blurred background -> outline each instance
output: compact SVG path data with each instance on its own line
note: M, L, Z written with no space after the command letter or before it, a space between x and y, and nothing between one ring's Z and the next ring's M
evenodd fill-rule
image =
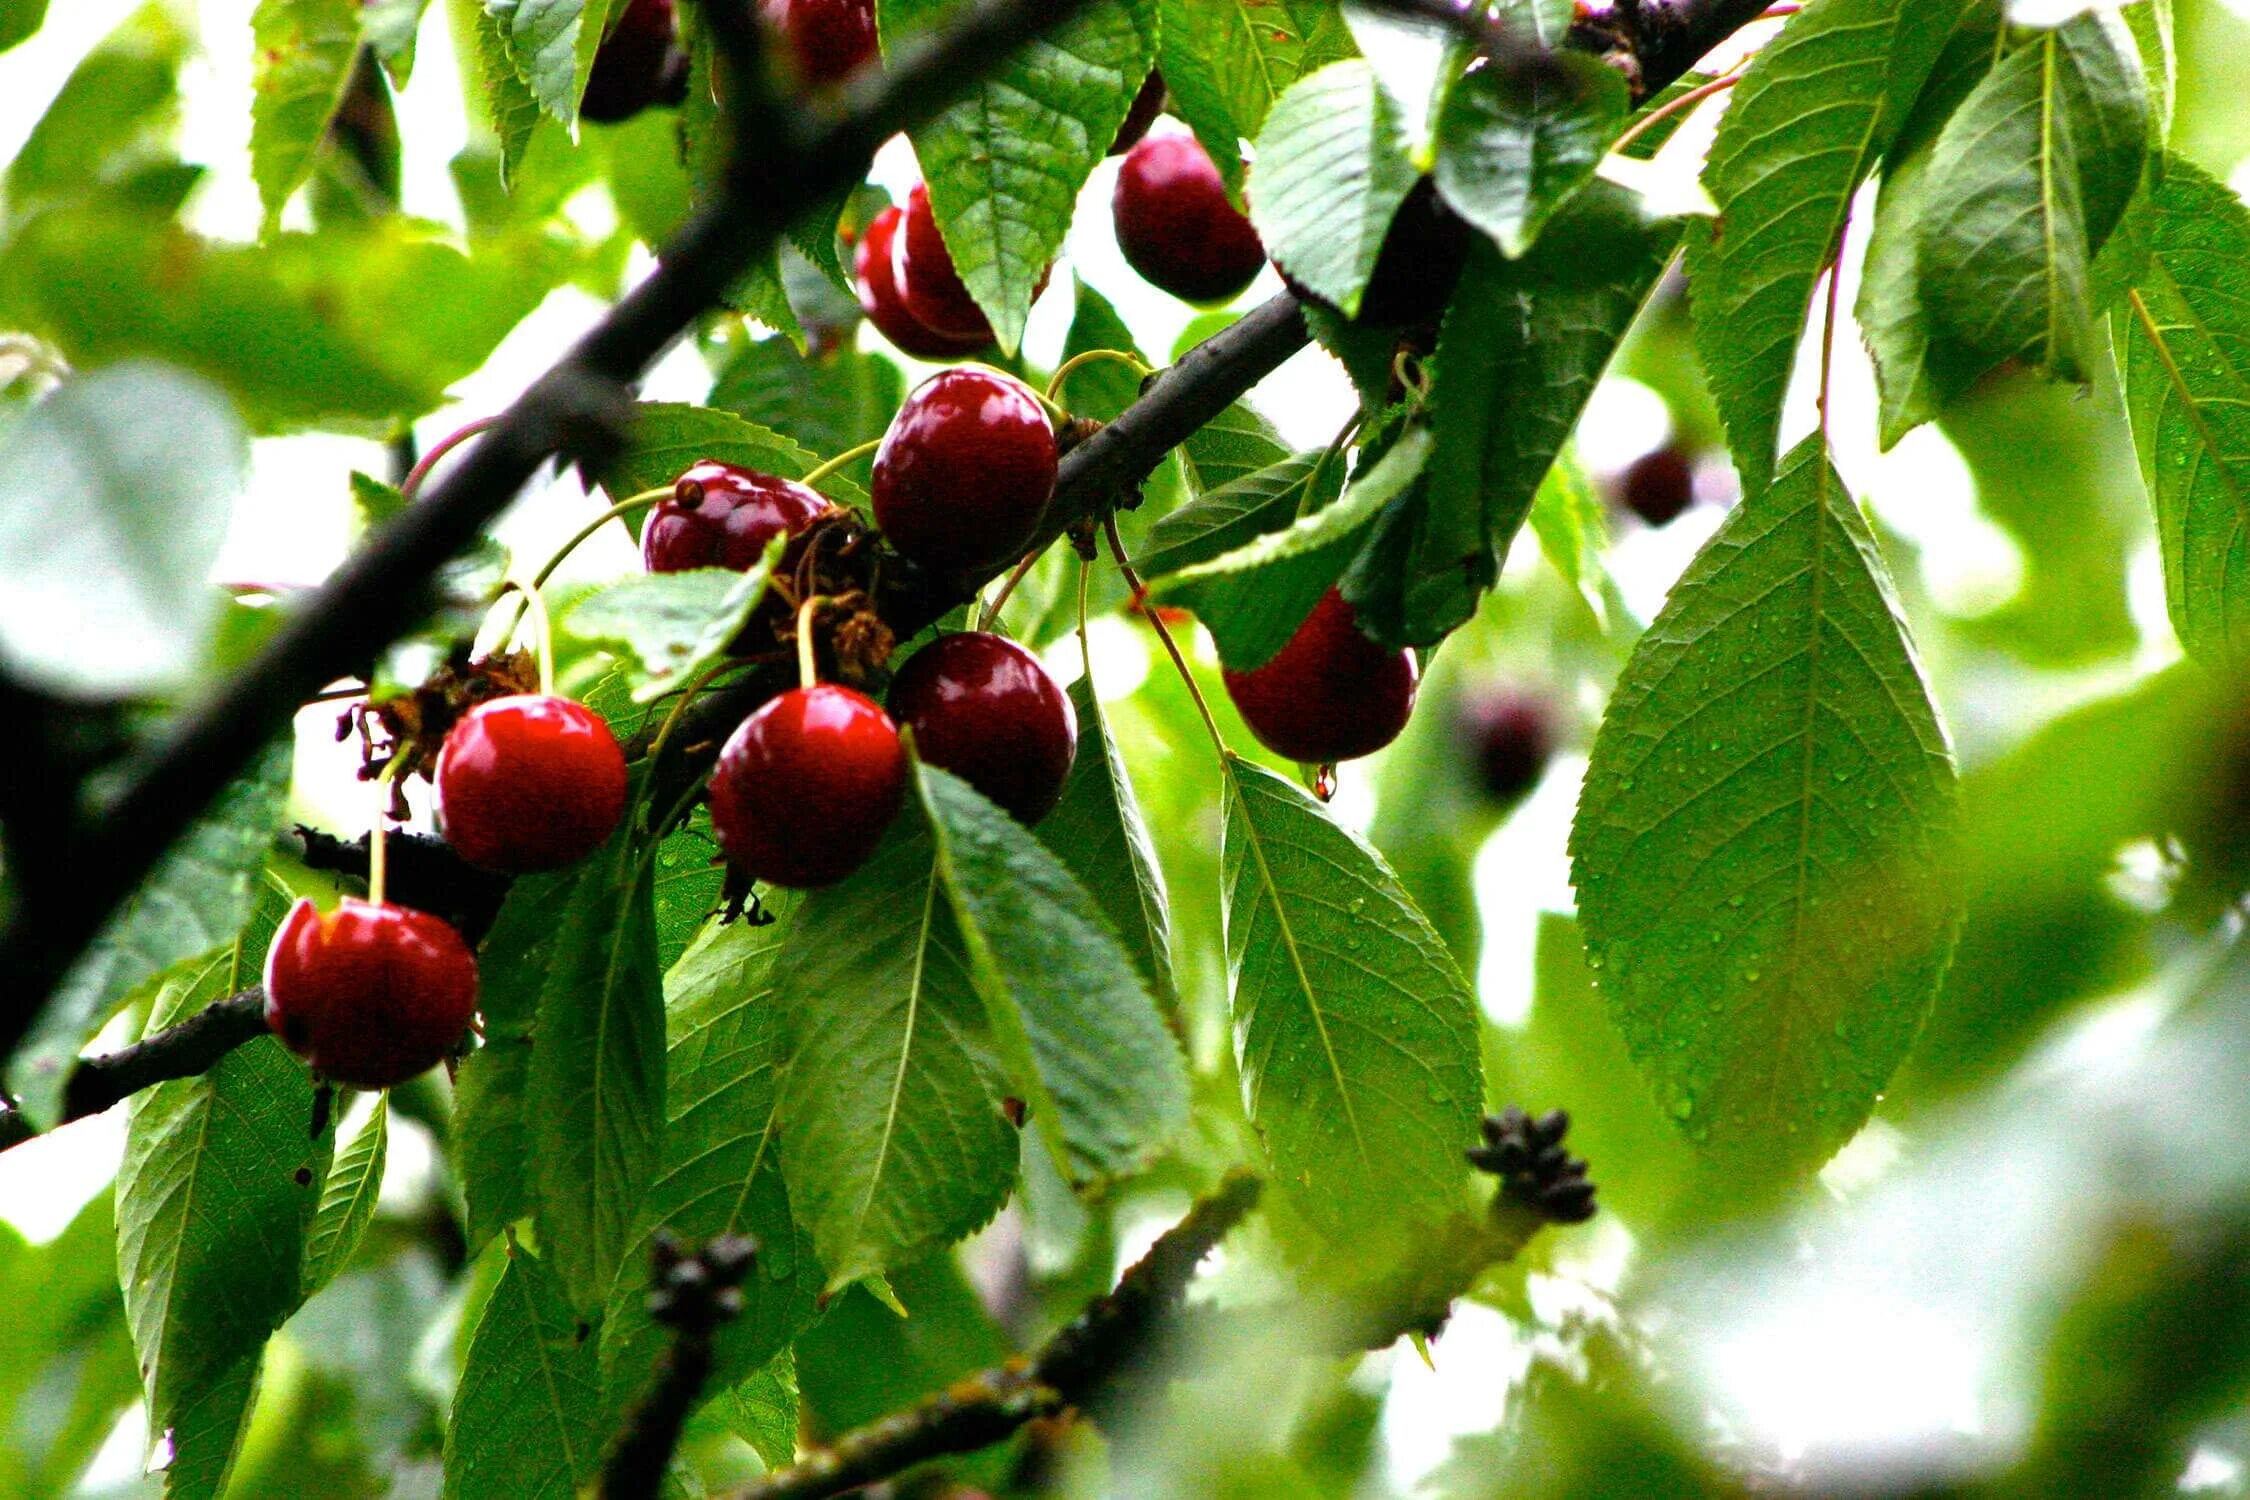
M1498 594L1431 663L1422 707L1399 745L1346 769L1333 808L1388 854L1479 984L1492 1103L1569 1108L1606 1210L1484 1284L1424 1356L1407 1345L1351 1364L1253 1359L1172 1393L1178 1421L1114 1456L1116 1490L1177 1495L2068 1494L2245 1493L2250 1433L2250 968L2238 957L2237 706L2178 665L2149 508L2112 380L2082 394L2005 373L1887 453L1876 451L1873 375L1855 339L1838 339L1837 464L1876 522L1963 768L1970 831L1969 920L1945 995L1873 1123L1800 1194L1763 1201L1711 1176L1650 1102L1590 988L1572 915L1565 840L1591 733L1625 653L1734 494L1674 281L1653 302L1585 415L1556 500L1603 511L1609 543L1597 558L1550 556L1526 529ZM281 1333L235 1494L432 1494L462 1305L478 1288L449 1245L439 1082L395 1110L379 1228L356 1266ZM0 1495L153 1493L133 1365L113 1282L107 1198L124 1131L117 1111L0 1157ZM799 1382L816 1431L862 1422L1053 1328L1186 1206L1196 1163L1248 1156L1248 1138L1216 1128L1182 1162L1089 1214L1033 1173L1022 1205L958 1253L895 1279L908 1320L855 1291L799 1346ZM1192 1044L1212 1091L1231 1090L1218 924L1217 789L1186 698L1139 621L1112 613L1093 630L1094 673L1161 841ZM536 233L570 270L417 433L422 447L499 408L651 264L633 162L671 141L640 123L587 132L518 191L548 194ZM835 347L809 357L738 319L673 352L645 385L649 398L723 403L781 427L825 392L830 452L878 430L915 368L837 309ZM216 577L276 594L322 579L357 534L349 471L387 472L382 441L325 435L260 438ZM203 171L182 218L214 240L254 240L262 215L248 168L252 0L173 8L182 39L175 149ZM497 181L488 131L465 106L448 0L423 17L413 80L396 98L402 212L473 234ZM1051 369L1102 299L1155 363L1222 326L1138 281L1110 238L1111 161L1088 185L1061 273L1035 313L1024 360ZM2250 193L2250 4L2178 0L2177 150ZM14 158L75 67L139 8L129 0L72 0L0 62L0 162ZM1290 362L1251 397L1290 447L1324 446L1354 408L1342 370L1316 349ZM294 816L349 837L375 810L323 707L301 719ZM525 495L498 530L517 558L541 559L602 506L567 476ZM1036 575L1007 615L1069 681L1082 671L1057 565ZM1065 1494L1101 1491L1089 1439L1069 1437L969 1465L967 1478L996 1483L1032 1463ZM631 540L615 526L574 555L561 586L635 567ZM1652 170L1689 193L1710 112L1676 135ZM1219 1256L1215 1294L1257 1282L1261 1245L1252 1231ZM899 141L873 175L896 195L918 175ZM747 1459L704 1432L712 1474ZM284 223L301 228L322 201L318 183ZM1237 307L1279 290L1270 270Z

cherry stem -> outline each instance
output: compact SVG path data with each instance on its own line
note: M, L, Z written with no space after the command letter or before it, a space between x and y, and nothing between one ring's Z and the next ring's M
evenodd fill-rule
M996 366L977 361L969 361L955 368L969 368L982 370L997 375L1021 385L1045 410L1052 424L1060 427L1068 424L1072 415L1055 400L1018 376Z
M377 775L375 782L379 799L369 835L369 859L368 890L370 903L379 906L384 903L387 883L387 838L388 808L392 778L407 756L406 747L402 746L391 758Z
M1156 371L1130 352L1105 348L1099 348L1081 352L1065 361L1052 375L1046 389L1046 396L1050 404L1056 402L1069 376L1089 364L1104 361L1120 363L1133 370L1144 381Z
M878 437L854 446L838 454L811 470L799 482L809 487L814 487L853 461L874 451L882 444L884 438Z
M818 608L830 602L829 596L813 595L805 599L797 613L797 651L801 687L810 688L818 683L816 656L812 635L812 620Z
M1110 551L1123 577L1141 606L1141 612L1154 629L1191 697L1208 732L1223 767L1230 761L1231 753L1190 667L1171 633L1153 607L1146 604L1147 588L1128 561L1116 524L1114 510L1104 514L1103 524Z
M525 584L512 580L503 586L503 594L510 592L520 594L526 602L527 610L536 625L538 688L541 694L552 694L555 674L552 622L538 584ZM520 613L516 620L511 622L503 642L512 638L523 617Z
M666 486L639 493L611 506L585 525L550 556L533 578L531 587L535 589L543 587L567 558L582 544L611 521L648 509L675 495L675 486Z
M400 486L401 500L412 502L421 485L439 460L467 439L497 425L503 419L498 414L473 420L434 444L411 469Z
M1735 86L1743 75L1739 69L1689 90L1649 112L1623 132L1610 147L1611 154L1621 154L1634 142L1659 123L1676 116L1714 95Z
M976 628L980 630L989 630L1004 606L1023 579L1044 554L1044 549L1030 553L1021 560L1007 578L993 600L982 609L981 618Z

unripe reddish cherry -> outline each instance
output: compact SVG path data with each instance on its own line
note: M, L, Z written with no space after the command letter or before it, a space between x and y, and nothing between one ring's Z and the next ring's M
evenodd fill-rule
M692 464L678 479L673 496L657 504L643 528L641 540L645 567L651 572L666 573L711 566L746 571L760 559L774 536L799 534L828 509L828 502L812 489L795 481L707 459Z
M998 372L966 367L939 372L911 393L889 427L874 459L871 495L876 524L899 552L934 569L953 570L996 565L1018 556L1034 534L1055 486L1058 462L1054 431L1037 397L1019 381Z
M1107 154L1113 156L1124 154L1140 142L1162 112L1168 96L1167 87L1160 70L1152 70L1135 96Z
M585 857L609 838L626 808L627 774L623 753L604 719L581 703L549 695L521 694L486 701L469 710L448 733L433 774L440 821L447 842L468 864L513 875L558 868Z
M673 0L629 0L597 50L580 107L582 118L602 123L619 123L656 104L678 104L685 98L689 60L678 44Z
M404 1082L440 1062L459 1045L475 1014L478 975L473 954L453 928L435 916L398 906L345 898L334 913L323 914L308 900L297 901L276 932L264 966L265 1016L269 1028L325 1078L356 1087L385 1088Z
M870 322L901 352L922 359L935 361L953 359L979 350L990 342L989 336L955 337L936 333L916 319L906 306L898 284L894 240L905 211L896 205L885 208L868 224L855 251L855 274L860 304Z
M1418 684L1418 667L1413 650L1387 648L1369 639L1357 627L1355 611L1334 588L1325 594L1287 644L1266 664L1248 671L1226 670L1222 676L1230 696L1258 741L1278 754L1304 763L1327 764L1367 755L1396 739L1410 716Z
M1512 804L1537 785L1552 754L1554 738L1553 712L1547 700L1532 693L1510 689L1495 689L1469 703L1463 711L1464 729L1480 786L1497 803Z
M1228 202L1222 177L1196 138L1182 134L1147 138L1131 149L1122 164L1113 196L1113 222L1120 249L1133 268L1152 284L1188 302L1228 302L1247 287L1266 263L1263 245L1252 223Z
M987 318L959 276L936 223L925 184L917 183L910 191L898 229L893 238L894 279L905 306L915 319L940 336L975 340L980 344L992 342L993 334Z
M723 747L710 781L710 808L716 837L729 862L752 880L796 889L834 884L863 865L900 809L906 788L907 760L894 723L881 707L853 689L833 684L815 684L783 693L746 718Z
M1668 444L1640 456L1624 470L1617 480L1617 499L1648 526L1661 527L1675 519L1695 501L1695 483L1692 463L1680 448Z
M878 50L875 0L765 0L765 15L786 43L800 75L808 82L821 85L841 80L872 59Z
M971 631L945 635L916 653L895 676L888 703L898 722L913 731L916 752L930 764L955 773L1025 825L1035 824L1056 806L1075 756L1078 724L1071 701L1030 651L998 635Z

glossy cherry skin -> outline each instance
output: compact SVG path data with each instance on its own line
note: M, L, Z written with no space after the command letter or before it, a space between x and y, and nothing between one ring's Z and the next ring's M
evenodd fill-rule
M1287 644L1270 661L1252 671L1224 671L1224 685L1249 728L1263 745L1278 754L1303 763L1329 764L1370 754L1395 740L1409 719L1419 683L1416 656L1410 649L1391 650L1371 640L1358 629L1354 611L1335 589L1325 594Z
M754 881L792 888L813 888L838 882L864 864L899 811L906 790L907 760L895 723L881 707L857 691L835 684L817 684L780 694L744 720L722 749L710 781L710 808L717 840L730 863Z
M1113 156L1124 154L1141 141L1162 112L1168 98L1168 90L1160 70L1152 70L1135 96L1107 154Z
M894 279L905 306L917 321L941 336L976 340L980 345L993 341L991 325L958 274L934 217L926 186L918 182L910 191L899 227L893 238Z
M520 874L559 868L585 857L607 840L624 812L628 777L623 753L604 719L581 703L554 696L521 693L480 703L463 716L447 735L433 773L440 824L449 846L472 866L503 873Z
M1513 804L1535 787L1543 775L1554 748L1554 713L1549 703L1537 694L1511 689L1495 689L1468 704L1464 710L1464 731L1480 787L1498 804Z
M917 320L906 306L899 289L894 248L895 236L905 211L896 205L885 208L868 224L855 251L855 278L861 307L871 323L900 351L921 360L943 361L974 353L991 342L988 336L956 337L936 333Z
M1229 301L1248 287L1265 264L1264 248L1252 223L1228 202L1222 177L1200 143L1190 135L1164 135L1144 140L1129 152L1121 166L1113 198L1113 222L1120 249L1136 271L1155 286L1193 304Z
M955 773L1026 826L1035 824L1056 806L1075 757L1078 724L1071 701L1030 651L998 635L971 631L944 635L915 654L896 675L889 694L889 706L898 723L912 730L916 752L930 764Z
M404 1082L440 1062L459 1045L475 1014L478 980L475 958L456 930L436 916L398 906L345 898L334 913L322 914L310 900L298 900L277 929L264 966L265 1016L269 1028L325 1078L361 1088L385 1088Z
M746 571L759 560L774 536L799 534L828 509L828 502L809 487L791 480L707 459L694 463L679 476L673 496L657 504L643 527L641 541L645 567L651 572L666 573L711 566Z
M581 117L600 123L618 123L658 104L679 104L686 96L688 62L685 52L679 47L672 0L629 0L597 50L580 107Z
M1034 534L1055 487L1058 461L1054 432L1040 401L1019 381L998 372L965 367L940 372L912 391L887 430L873 463L872 502L877 526L900 553L932 568L948 571L1001 564L1018 556Z
M873 59L878 51L875 0L767 0L764 9L769 22L785 40L801 77L816 85L837 82Z
M1663 527L1686 511L1696 499L1693 466L1687 455L1675 446L1667 445L1642 455L1627 466L1617 481L1618 501L1650 527Z

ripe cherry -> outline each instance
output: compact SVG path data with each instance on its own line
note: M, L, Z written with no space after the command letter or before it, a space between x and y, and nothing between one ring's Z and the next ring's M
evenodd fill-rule
M910 192L899 227L893 238L894 279L906 308L918 322L943 337L976 340L980 345L993 341L990 323L959 276L936 223L925 184L917 183Z
M688 58L678 42L673 0L629 0L597 50L580 107L581 117L600 123L621 122L656 104L677 104L684 100L688 81Z
M1533 693L1511 689L1496 689L1469 703L1464 710L1464 728L1480 785L1496 803L1513 804L1537 785L1552 754L1554 741L1553 709L1545 699Z
M1266 664L1248 671L1227 670L1222 676L1229 694L1253 734L1273 752L1304 763L1327 764L1367 755L1396 739L1410 716L1418 684L1418 665L1412 649L1390 649L1371 640L1358 629L1354 610L1334 588L1325 594L1285 646Z
M916 752L929 763L957 774L1025 825L1035 824L1056 806L1075 756L1078 723L1070 700L1029 650L998 635L971 631L944 635L915 654L895 676L888 702L899 723L913 730Z
M874 0L766 0L765 11L769 23L779 32L795 60L798 73L808 82L818 85L838 82L875 57L877 50L877 27Z
M1131 266L1150 283L1191 303L1228 302L1247 287L1266 263L1263 245L1250 221L1228 202L1222 177L1196 138L1182 134L1147 138L1131 149L1122 165L1113 197L1113 221L1119 246Z
M1467 258L1471 229L1436 193L1433 180L1424 176L1409 193L1394 216L1363 295L1357 319L1361 323L1404 326L1431 322L1443 312ZM1329 305L1277 264L1287 285L1301 298Z
M855 251L855 274L860 304L870 322L901 352L924 360L949 360L977 351L990 342L989 336L956 337L938 334L916 319L906 306L899 289L893 241L905 211L896 205L885 208L868 224Z
M1666 444L1635 459L1618 478L1616 489L1618 501L1650 527L1663 527L1683 513L1695 502L1694 468L1687 454L1675 445Z
M1160 70L1152 70L1135 96L1107 154L1113 156L1124 154L1140 142L1162 112L1168 97L1167 87Z
M903 803L908 763L894 723L881 707L853 689L833 684L816 684L782 693L745 719L723 747L710 781L710 808L717 840L729 861L752 880L786 887L809 888L833 884L865 864Z
M873 461L872 500L876 524L899 552L934 569L951 570L997 565L1018 556L1034 534L1055 486L1058 460L1053 428L1037 397L1019 381L998 372L966 367L939 372L911 393L889 427Z
M345 898L335 912L323 915L309 899L296 902L276 932L264 966L265 1017L270 1030L325 1077L357 1088L385 1088L404 1082L440 1062L461 1042L475 1014L477 988L476 960L455 929L435 916L394 905Z
M722 567L744 572L756 563L774 536L800 533L829 508L827 501L811 488L795 481L704 458L689 467L679 476L673 496L657 504L644 526L641 539L644 563L649 572L666 573L704 567Z
M512 875L557 868L582 858L607 841L625 810L628 774L623 753L604 719L581 703L554 696L521 693L481 703L464 715L446 736L434 775L440 823L448 843L468 864Z

